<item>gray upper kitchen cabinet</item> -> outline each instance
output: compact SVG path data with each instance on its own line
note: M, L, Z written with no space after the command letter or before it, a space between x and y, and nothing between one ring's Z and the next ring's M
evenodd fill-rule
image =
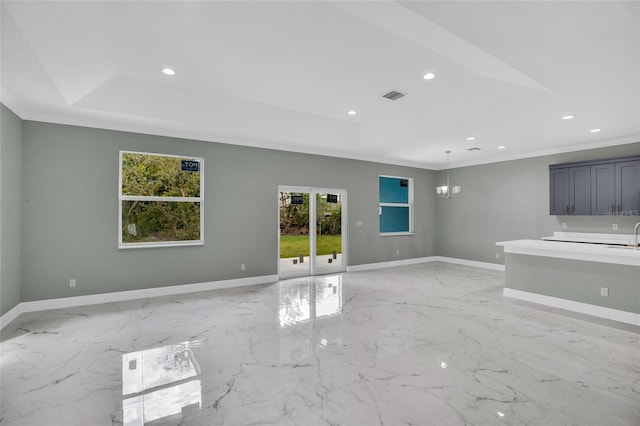
M569 214L582 215L589 215L591 211L591 185L590 181L591 175L591 166L582 166L580 167L573 167L569 168Z
M615 210L616 197L615 196L615 167L613 163L591 165L591 215L611 215Z
M640 156L623 158L551 165L549 166L550 190L550 215L615 215L636 216L640 215Z
M632 215L636 216L640 214L640 160L615 163L615 193L616 197L615 204L615 213L619 215L624 215L628 216Z
M568 168L562 168L558 169L554 169L550 170L550 215L563 215L568 214L569 186L569 175Z
M550 215L589 215L591 211L591 166L580 166L573 167L550 169Z

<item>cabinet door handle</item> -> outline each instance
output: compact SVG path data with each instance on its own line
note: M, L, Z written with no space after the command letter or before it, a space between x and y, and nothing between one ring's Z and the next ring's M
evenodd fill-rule
M615 204L612 204L611 208L611 212L614 213L615 213Z
M616 212L619 213L621 210L621 204L619 204L618 203Z
M571 213L574 213L575 211L575 206L572 205L571 208Z
M569 211L569 207L570 206L566 205L565 210L565 211L568 215Z

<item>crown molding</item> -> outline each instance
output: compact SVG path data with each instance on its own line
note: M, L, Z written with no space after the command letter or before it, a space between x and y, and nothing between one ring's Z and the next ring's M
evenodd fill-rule
M466 167L510 161L526 159L566 153L594 149L631 144L636 143L640 143L640 134L633 135L617 138L607 139L586 143L578 144L543 150L529 151L520 154L500 156L490 160L482 160L466 162L451 163L449 169ZM436 167L430 169L435 171L446 170L446 166Z

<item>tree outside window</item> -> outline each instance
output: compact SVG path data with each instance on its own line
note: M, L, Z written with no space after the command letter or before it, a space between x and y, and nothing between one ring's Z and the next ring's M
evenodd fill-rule
M120 151L120 209L119 220L120 224L119 241L119 248L148 247L203 244L203 170L204 159L157 154Z

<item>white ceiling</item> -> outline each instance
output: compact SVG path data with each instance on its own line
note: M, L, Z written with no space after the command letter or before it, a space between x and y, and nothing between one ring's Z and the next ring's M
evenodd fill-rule
M2 34L1 69L2 101L25 119L57 122L362 159L437 169L446 166L445 150L450 149L452 165L468 165L601 146L640 141L640 3L616 1L468 1L354 1L200 1L130 2L112 1L2 1ZM393 88L409 94L395 103L380 96ZM160 73L164 66L176 69L175 77ZM426 71L437 74L434 80L423 80ZM560 118L569 113L577 117L571 121ZM481 151L467 152L466 148L481 147Z

